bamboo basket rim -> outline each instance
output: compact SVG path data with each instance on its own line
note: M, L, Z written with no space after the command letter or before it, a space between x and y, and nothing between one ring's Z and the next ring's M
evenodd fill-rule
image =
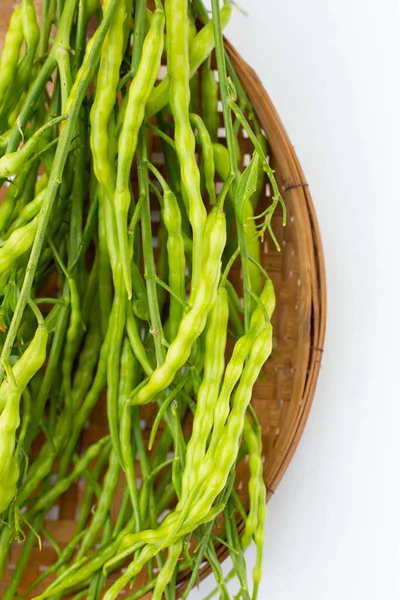
M305 232L306 250L309 262L307 266L309 271L311 286L311 308L310 312L311 326L311 339L308 363L304 384L304 390L302 406L280 469L272 480L267 482L270 494L274 493L296 449L304 430L311 407L318 379L325 340L327 303L325 263L323 253L322 241L318 221L310 190L299 161L282 122L269 96L256 72L247 64L229 41L225 38L225 45L229 56L234 63L242 83L252 103L254 109L265 131L268 141L274 152L279 143L285 151L288 166L292 172L293 178L284 188L283 193L290 193L295 199L296 204L300 206L304 212L304 220L302 224Z

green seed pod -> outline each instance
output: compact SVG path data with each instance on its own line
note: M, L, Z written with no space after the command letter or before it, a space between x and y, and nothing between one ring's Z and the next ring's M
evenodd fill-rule
M226 240L226 226L225 215L218 208L214 208L208 217L204 235L203 246L204 260L198 290L191 310L182 319L177 336L169 348L164 363L155 370L147 384L136 394L132 398L132 404L145 404L152 401L155 396L170 385L179 369L185 364L189 357L194 343L204 329L208 315L213 306L217 296L218 284L221 271L221 259Z

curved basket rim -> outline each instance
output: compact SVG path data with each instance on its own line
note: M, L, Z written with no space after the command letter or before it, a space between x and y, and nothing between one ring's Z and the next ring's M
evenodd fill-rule
M270 143L273 149L279 145L285 148L286 159L293 174L293 178L289 185L285 186L283 191L295 195L296 204L307 218L302 221L302 226L306 226L305 237L307 244L307 255L308 261L307 268L309 272L311 288L311 302L310 309L311 329L308 364L304 382L304 391L299 412L286 448L282 455L281 467L267 483L271 495L276 489L295 451L305 427L306 422L311 408L319 374L325 338L326 324L326 282L324 258L320 231L316 214L309 187L292 144L281 120L269 96L256 72L242 58L229 41L225 39L225 45L229 56L234 63L239 77L250 99Z

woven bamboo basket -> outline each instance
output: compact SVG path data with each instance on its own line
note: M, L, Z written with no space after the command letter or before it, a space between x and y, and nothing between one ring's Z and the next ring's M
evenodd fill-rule
M299 442L310 410L320 368L325 332L326 302L324 265L319 229L308 186L291 143L272 103L256 74L242 59L232 46L226 41L227 51L258 116L268 141L270 163L273 168L288 210L287 226L282 228L282 215L278 210L273 219L273 227L282 249L277 251L268 238L263 244L262 263L274 282L277 296L277 308L273 319L274 331L274 351L263 372L263 376L255 386L252 403L262 425L263 441L264 476L269 498L274 494ZM79 481L59 500L58 507L48 515L46 526L62 547L70 540L79 511L79 504L83 496L85 481ZM22 594L57 557L53 549L45 540L41 551L37 546L33 551L19 590ZM99 405L79 442L82 451L107 432L106 408ZM239 467L235 484L245 509L248 509L247 481L248 469L245 457ZM0 10L0 49L13 4L13 0L2 0ZM10 564L0 585L0 598L7 588L7 582L12 575L21 547L17 545L12 549ZM145 428L144 437L148 438L154 413L152 408L145 407L141 416ZM249 140L242 136L240 140L244 164L249 160L252 148ZM177 584L179 597L183 592L190 574L183 573ZM270 190L266 181L260 212L270 203ZM124 484L122 479L112 509L117 514ZM151 140L153 156L160 155L159 139ZM228 553L225 545L216 548L218 557L222 561ZM201 580L209 574L209 564L203 563L200 575ZM240 269L238 265L233 278L240 290ZM138 576L136 584L143 585L145 581ZM221 140L225 136L221 117Z

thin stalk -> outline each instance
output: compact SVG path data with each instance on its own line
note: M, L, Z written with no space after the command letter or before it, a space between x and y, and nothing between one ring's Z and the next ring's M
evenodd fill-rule
M230 503L229 502L224 512L224 522L227 541L230 547L234 547L237 552L230 552L231 557L235 572L240 582L242 595L244 600L250 600L247 583L247 579L246 566L244 561L243 552L238 535L234 512Z
M77 7L78 0L69 0L63 12L55 42L34 83L28 93L10 137L7 149L7 153L13 152L17 150L21 137L21 132L26 126L36 106L38 100L45 89L47 83L57 64L57 49L63 39L69 37ZM104 21L109 21L109 16L107 13ZM110 23L107 24L105 34L106 34ZM103 42L104 37L100 34ZM94 48L92 46L92 57ZM85 76L80 79L85 80ZM115 10L115 6L111 12ZM97 53L100 53L98 48ZM100 27L97 33L100 31Z
M156 507L154 493L151 478L151 467L148 454L145 447L141 430L138 421L135 419L133 428L135 441L141 467L143 482L141 490L141 494L144 492L148 493L146 504L146 510L149 514L150 525L152 529L158 528ZM162 555L158 553L156 558L159 570L162 569L164 562ZM148 481L148 487L144 489L143 484Z
M176 146L174 140L167 134L159 128L154 125L149 121L145 121L145 125L148 129L154 133L170 146L175 152L176 150Z
M235 87L241 105L247 109L251 113L253 122L257 133L261 132L261 128L252 106L250 101L245 91L229 57L225 50L225 59L227 72ZM201 0L192 0L193 7L197 12L201 20L206 24L210 21L209 13Z
M63 10L64 0L57 0L57 15L59 20L60 20L62 13Z
M71 273L71 265L76 264L76 260L82 243L83 231L83 206L85 197L86 185L86 166L87 144L87 116L85 108L83 106L77 127L78 133L78 148L75 153L75 162L74 160L75 171L72 195L70 231L70 248L68 260L68 268Z
M167 284L158 277L156 275L156 280L157 284L170 294L176 301L180 303L185 310L187 310L191 308L188 302L177 296L169 286L168 284Z
M236 198L237 185L239 178L239 173L237 165L236 146L235 138L229 101L225 56L219 8L219 0L212 0L212 4L216 55L224 122L228 149L229 153L231 174L235 177L232 185L235 198L235 210L237 229L237 233L241 257L243 277L243 288L245 303L245 313L244 317L245 331L249 328L251 313L251 283L249 259L249 254L247 245L240 199Z
M151 215L148 180L147 155L147 145L144 131L142 129L139 135L138 152L138 173L140 193L143 197L142 213L141 215L143 252L147 293L148 295L151 324L151 331L154 341L157 363L158 367L164 362L165 356L165 349L162 342L164 337L162 323L158 305L156 273L152 242Z
M32 528L24 542L23 548L10 582L8 583L6 592L2 597L3 600L11 600L14 598L20 582L22 578L34 546L37 541L37 535L34 530L39 529L43 522L45 516L37 516L34 522L34 528Z
M235 252L234 252L226 265L226 266L222 275L220 283L221 286L225 285L225 283L228 277L230 271L234 263L240 254L240 248L238 247Z
M64 303L60 308L58 315L57 322L49 357L45 374L42 381L35 403L34 412L34 427L31 427L25 447L29 448L35 436L37 435L39 426L50 391L56 375L64 342L69 313L69 307Z
M80 0L79 5L77 21L76 40L75 48L74 63L74 71L76 75L80 66L82 62L85 50L86 42L86 35L88 22L87 7L87 0Z
M206 557L213 571L214 575L220 594L221 600L231 600L227 589L220 562L216 553L213 541L209 540L208 547Z
M192 574L182 597L182 600L186 600L192 588L196 581L200 565L206 552L209 540L211 535L215 520L214 519L204 526L202 539L200 543L199 549L194 568L193 567ZM225 505L230 495L234 481L235 469L233 469L230 474L225 488L218 497L215 502L215 506L221 503Z
M127 514L129 508L131 508L131 502L130 497L129 490L125 490L124 496L120 507L117 519L115 524L113 533L113 537L116 538L124 527Z
M152 324L152 334L154 338L157 362L158 365L162 364L165 357L165 352L162 343L162 324L158 306L157 295L156 273L154 259L152 243L151 216L148 177L147 154L147 140L145 131L143 125L139 134L137 153L138 159L138 171L139 193L143 202L141 211L142 231L142 237L144 261L146 284L149 301L150 316ZM135 17L134 42L132 58L132 72L135 76L140 61L145 33L145 22L146 2L143 0L137 0L135 7Z
M69 562L75 551L78 544L81 540L85 533L84 527L91 511L92 501L94 491L90 484L86 486L86 487L84 496L80 506L80 511L73 538L63 550L61 555L55 564L54 563L29 587L24 596L25 597L29 595L44 579L57 571ZM108 456L108 448L105 448L105 451L101 452L93 471L93 476L96 481L99 478L101 471Z
M283 211L283 225L286 225L286 206L281 195L275 178L273 169L270 167L260 143L255 134L252 130L245 116L242 111L231 98L228 102L229 107L234 113L236 117L246 131L257 152L269 179L273 190L273 203L263 214L268 213L268 224L269 224L273 213L278 203L281 204Z
M55 10L55 0L42 0L42 10L41 27L39 45L39 55L42 56L46 55L48 51L49 40L51 27L53 22Z
M222 32L221 22L219 8L219 0L212 0L212 4L215 44L215 48L219 81L220 83L220 91L224 122L226 133L227 145L229 153L231 174L233 174L236 182L239 176L237 164L236 146L231 115L228 103L228 94L227 79L225 55Z

